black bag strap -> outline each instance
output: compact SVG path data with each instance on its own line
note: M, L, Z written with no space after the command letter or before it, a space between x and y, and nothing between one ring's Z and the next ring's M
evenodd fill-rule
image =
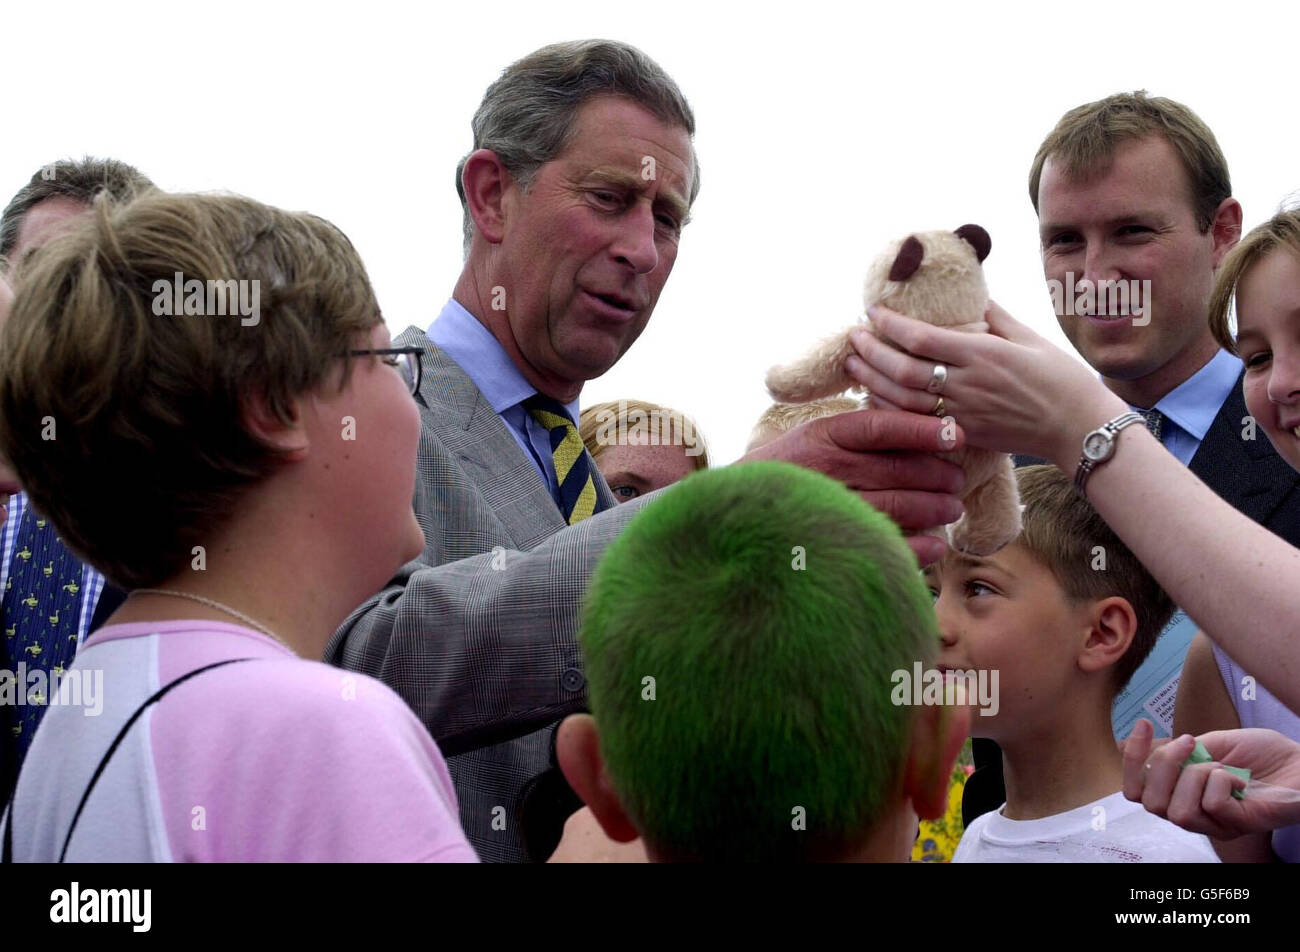
M64 862L73 833L90 795L112 756L130 729L147 708L159 701L174 688L194 677L207 671L227 665L253 660L249 658L237 658L213 663L193 670L173 680L153 694L138 707L119 731L99 763L82 795L65 838L58 862ZM1 862L7 864L12 863L12 833L17 786L17 780L8 805L8 821L5 825Z

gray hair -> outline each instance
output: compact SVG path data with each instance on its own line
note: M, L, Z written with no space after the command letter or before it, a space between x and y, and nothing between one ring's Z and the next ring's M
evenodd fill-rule
M692 110L675 82L651 58L631 45L606 40L560 42L540 49L509 66L487 91L472 121L473 150L488 149L496 153L514 180L526 191L539 167L561 153L571 142L577 111L587 100L600 95L620 96L638 104L664 122L683 128L692 138L696 129ZM467 256L474 230L461 178L468 155L456 165L456 186L463 208L464 249ZM698 161L692 149L692 180L689 201L694 202L700 185Z
M65 198L91 206L96 196L102 192L109 194L114 201L124 201L156 186L133 166L111 158L100 159L88 156L80 160L62 159L38 169L27 183L13 197L0 215L0 257L5 263L17 243L23 221L34 206L49 198Z

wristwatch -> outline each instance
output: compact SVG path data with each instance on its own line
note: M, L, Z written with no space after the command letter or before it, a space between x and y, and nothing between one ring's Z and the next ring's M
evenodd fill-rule
M1082 452L1075 475L1074 484L1076 490L1083 494L1085 485L1091 473L1097 466L1110 458L1114 452L1118 433L1124 428L1132 424L1145 422L1143 415L1133 411L1128 411L1114 418L1086 435L1083 441Z

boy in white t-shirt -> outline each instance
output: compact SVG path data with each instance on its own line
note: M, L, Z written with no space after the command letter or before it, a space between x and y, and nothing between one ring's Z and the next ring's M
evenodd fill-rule
M1190 833L1126 800L1122 794L1123 762L1110 724L1113 699L1149 653L1174 608L1169 598L1059 469L1048 465L1017 469L1024 512L1022 536L990 557L979 558L952 552L925 572L935 600L942 643L938 667L946 672L976 671L993 690L972 713L971 735L996 740L1002 748L1007 801L999 810L982 815L965 830L953 862L1216 862L1218 858L1206 836Z

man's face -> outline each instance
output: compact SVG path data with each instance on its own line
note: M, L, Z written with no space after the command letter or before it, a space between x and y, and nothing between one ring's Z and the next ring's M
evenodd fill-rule
M8 256L8 278L16 277L27 255L67 230L88 210L85 204L68 198L56 197L46 199L33 206L22 219L16 241ZM6 464L0 464L0 526L7 520L9 496L20 489L12 471ZM0 322L6 317L11 301L6 299L0 306ZM9 290L7 286L0 293L0 297L9 297ZM0 277L0 284L6 279Z
M504 231L500 251L504 275L505 307L511 335L534 380L549 384L553 396L576 394L582 382L602 375L617 361L643 331L674 264L691 186L691 145L685 129L662 122L646 110L622 98L602 97L587 102L578 112L573 138L564 152L538 169L526 194L512 182L503 197Z
M9 253L9 266L11 273L17 273L27 255L71 228L75 221L88 211L87 204L65 197L51 197L43 200L31 207L22 220L15 244Z
M1084 279L1096 281L1150 281L1151 301L1143 319L1150 323L1134 325L1132 316L1057 314L1063 332L1085 360L1104 377L1127 381L1144 379L1178 358L1206 347L1208 300L1220 252L1216 252L1213 228L1202 234L1197 226L1189 178L1176 152L1163 136L1124 142L1115 149L1112 167L1092 181L1081 182L1067 178L1060 164L1051 156L1045 161L1039 187L1040 237L1045 278L1061 282L1064 297L1069 297L1069 272L1076 286Z
M8 518L8 502L11 494L20 490L15 476L7 464L0 460L0 527ZM12 302L13 295L4 275L0 273L0 326L2 326L8 315Z
M977 558L954 552L924 570L926 581L935 598L935 609L942 641L938 669L998 672L998 710L992 715L972 714L971 734L1001 740L1015 739L1011 732L1025 732L1049 727L1063 697L1067 697L1077 652L1087 628L1086 614L1070 604L1052 572L1020 544L1012 542L991 557Z
M16 241L8 256L8 273L0 278L0 323L6 318L11 304L11 292L5 281L17 277L27 256L53 238L68 230L88 210L85 204L68 198L55 197L45 199L33 206L22 219ZM0 526L6 521L8 513L7 507L9 496L20 489L12 470L5 463L0 463Z

